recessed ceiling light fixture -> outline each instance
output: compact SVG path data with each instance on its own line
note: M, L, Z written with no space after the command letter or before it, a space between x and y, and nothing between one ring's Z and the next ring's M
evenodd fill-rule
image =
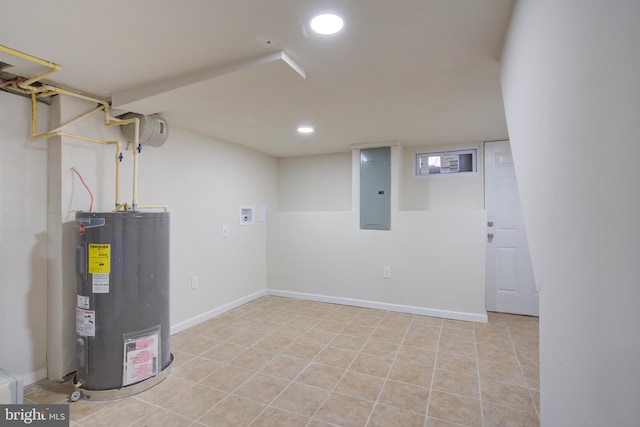
M313 127L307 126L299 126L297 129L298 132L302 134L310 134L314 132L314 131Z
M343 27L344 23L341 17L334 14L322 14L316 16L311 20L310 25L313 30L317 33L323 35L328 35L336 33L340 31Z

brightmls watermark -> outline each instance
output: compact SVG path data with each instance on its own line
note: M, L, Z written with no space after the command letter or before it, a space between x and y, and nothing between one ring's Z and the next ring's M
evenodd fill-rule
M69 414L69 404L53 404L49 405L35 404L13 404L11 405L0 405L0 427L30 426L37 427L67 427L70 425Z

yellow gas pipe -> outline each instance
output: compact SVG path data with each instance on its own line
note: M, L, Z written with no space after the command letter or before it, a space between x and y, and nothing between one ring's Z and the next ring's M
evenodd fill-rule
M121 146L119 142L101 140L63 132L62 129L86 118L99 111L104 111L104 123L106 127L120 126L134 123L135 129L134 135L132 204L131 209L136 210L137 206L137 173L138 165L140 120L136 118L124 120L109 116L109 105L106 101L73 92L46 84L36 87L31 85L58 71L62 70L61 66L4 46L0 44L0 51L2 51L21 58L50 68L51 69L37 76L22 82L15 82L10 85L11 89L19 93L30 95L32 103L32 136L35 140L55 136L63 136L103 144L117 144L116 163L116 207L115 212L121 209L128 210L128 204L119 202L119 174L120 170L119 157ZM100 104L97 108L81 115L43 134L37 134L37 111L36 104L37 98L46 97L57 94L66 95ZM161 208L167 211L165 204L159 206L147 206L139 208Z

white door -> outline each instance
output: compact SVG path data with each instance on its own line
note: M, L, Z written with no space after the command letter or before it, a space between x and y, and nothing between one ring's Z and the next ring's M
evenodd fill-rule
M486 278L486 309L492 311L538 316L538 295L534 280L526 234L524 226L514 166L509 141L485 142L485 207L487 211L487 255Z

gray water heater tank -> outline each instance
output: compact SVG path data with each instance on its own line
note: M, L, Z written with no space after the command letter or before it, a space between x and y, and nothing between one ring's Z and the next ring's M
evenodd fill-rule
M169 131L167 122L161 117L157 115L147 115L147 116L135 113L128 113L120 117L122 119L138 118L140 120L139 141L142 145L146 145L158 147L163 145L167 140ZM131 143L135 142L135 124L128 124L121 127L122 133L127 140Z
M169 212L156 212L125 211L113 213L95 213L77 212L76 217L76 268L78 276L78 287L76 301L76 386L82 390L86 399L108 400L138 393L160 382L167 374L173 358L170 351L169 291Z

